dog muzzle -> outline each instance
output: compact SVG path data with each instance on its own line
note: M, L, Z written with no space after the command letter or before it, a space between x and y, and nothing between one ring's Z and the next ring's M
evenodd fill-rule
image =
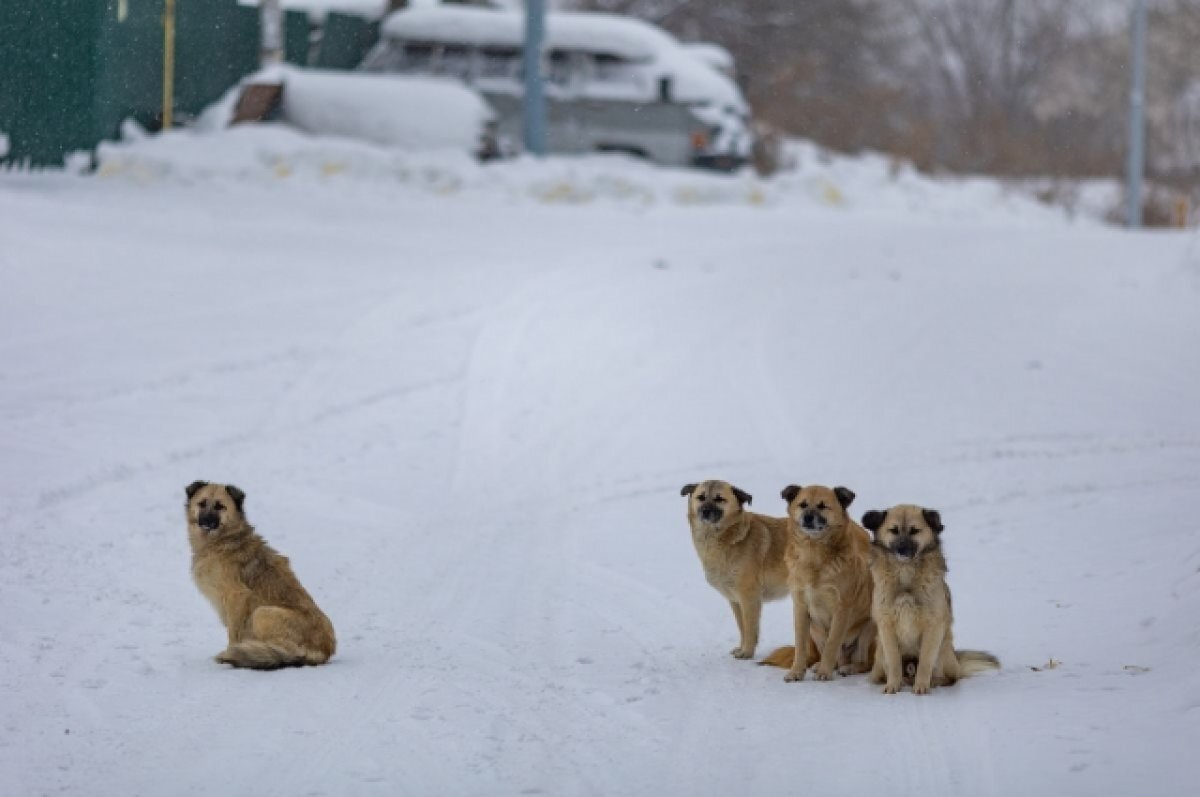
M819 537L823 535L828 527L824 517L814 512L804 512L800 519L800 529L807 535L811 537Z

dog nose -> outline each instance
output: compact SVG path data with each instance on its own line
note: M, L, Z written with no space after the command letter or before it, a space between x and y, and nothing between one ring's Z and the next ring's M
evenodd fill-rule
M700 511L700 515L702 519L710 522L719 519L721 516L721 511L715 507L709 506L703 506Z
M206 512L200 514L198 518L198 522L201 527L212 529L217 527L219 524L219 516L214 512Z
M814 524L816 516L814 512L809 511L804 513L802 517L802 522L805 527L810 527Z

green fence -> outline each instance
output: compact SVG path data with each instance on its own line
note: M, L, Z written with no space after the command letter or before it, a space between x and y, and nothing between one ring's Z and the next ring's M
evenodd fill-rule
M4 160L31 165L58 165L72 151L93 149L100 140L116 137L121 121L130 117L149 127L156 128L161 117L164 0L5 0L0 6L0 131L9 137L9 151ZM181 120L200 111L258 65L260 41L257 9L239 5L236 0L176 0L175 112Z
M380 23L372 22L357 16L332 12L327 15L323 28L320 45L316 58L316 66L327 69L353 69L362 61L368 51L379 39Z

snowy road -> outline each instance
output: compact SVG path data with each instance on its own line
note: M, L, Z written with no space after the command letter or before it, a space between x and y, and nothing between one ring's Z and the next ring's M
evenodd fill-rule
M394 194L358 182L343 190L293 190L216 182L192 186L0 174L0 780L6 794L164 795L549 794L862 794L886 784L898 794L1186 794L1200 777L1194 745L1200 731L1200 547L1194 503L1200 483L1200 245L1187 237L982 217L974 221L787 207L567 206ZM727 478L753 494L757 511L782 514L778 490L790 481L847 484L859 494L854 513L911 500L942 510L960 645L996 651L1005 668L927 697L884 697L859 678L785 685L780 672L729 658L735 635L725 602L705 584L689 540L679 485L707 477ZM211 662L225 635L189 578L182 486L199 477L244 487L251 522L286 555L337 626L341 650L328 667L265 674L226 670ZM767 608L762 652L790 641L787 606Z

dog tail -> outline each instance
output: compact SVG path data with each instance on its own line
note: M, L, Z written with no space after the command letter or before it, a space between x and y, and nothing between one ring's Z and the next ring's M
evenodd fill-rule
M786 669L791 668L794 661L795 653L795 646L784 646L773 651L757 663L761 666L772 666Z
M996 656L986 651L970 650L956 650L955 654L959 662L960 676L964 678L992 669L1000 670L1000 661Z
M323 664L330 656L321 652L290 643L282 642L267 642L256 640L247 640L230 645L217 659L220 663L228 663L235 667L265 670L270 670L298 666Z

